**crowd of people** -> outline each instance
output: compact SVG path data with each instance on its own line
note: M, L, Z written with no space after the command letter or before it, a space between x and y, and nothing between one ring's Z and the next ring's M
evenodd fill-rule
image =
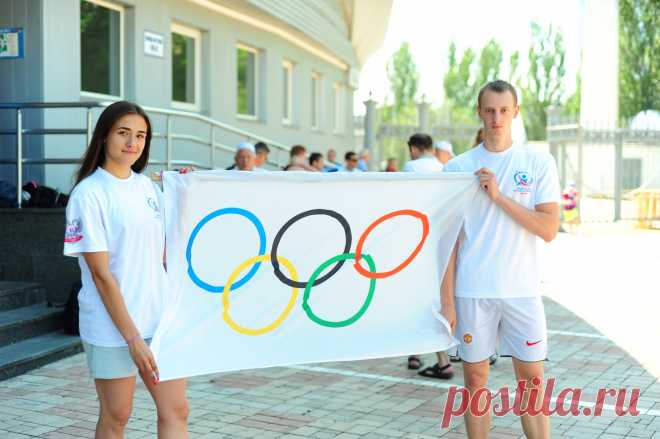
M349 151L345 153L343 163L337 160L337 152L333 149L329 149L325 154L318 152L309 153L304 145L295 145L291 148L289 163L281 169L285 171L334 172L366 172L370 170L371 153L367 148L359 152ZM453 146L449 141L440 141L434 144L430 134L418 133L410 137L408 144L411 160L405 164L401 171L406 172L418 172L441 171L443 165L454 157ZM254 171L267 171L266 165L270 151L269 147L263 142L251 143L247 141L242 141L237 145L233 164L225 170ZM389 172L399 172L396 159L388 158L384 171Z

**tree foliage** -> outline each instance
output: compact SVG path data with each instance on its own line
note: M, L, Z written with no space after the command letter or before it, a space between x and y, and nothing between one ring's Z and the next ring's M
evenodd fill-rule
M638 112L651 109L660 110L660 32L658 28L660 24L660 0L619 0L619 114L621 118L626 119L633 117Z

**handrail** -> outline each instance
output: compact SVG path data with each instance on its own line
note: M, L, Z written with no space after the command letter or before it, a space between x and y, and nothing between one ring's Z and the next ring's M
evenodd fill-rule
M290 148L283 144L267 138L202 115L183 111L145 106L141 107L149 114L165 116L165 132L152 132L152 138L164 139L166 144L165 161L149 160L150 165L163 165L169 170L175 166L190 165L203 169L213 169L215 165L216 149L232 153L233 148L218 141L215 130L219 130L239 136L251 141L260 141L266 143L275 150L276 161L268 161L272 165L280 166L279 159L281 152L285 152L288 159ZM23 135L86 135L86 144L90 143L93 131L92 120L92 109L97 108L104 108L114 103L106 101L83 101L79 102L38 102L0 103L0 110L16 110L16 129L0 129L0 135L16 135L16 160L0 159L0 164L17 164L17 202L19 209L22 205L23 165L28 164L80 164L80 159L59 158L55 159L29 159L23 158ZM86 126L82 128L23 128L23 111L27 109L63 109L61 108L86 109ZM207 146L210 151L208 166L202 163L172 159L173 145L174 140L183 140ZM174 117L201 122L207 125L208 133L208 140L201 136L172 132L172 121Z

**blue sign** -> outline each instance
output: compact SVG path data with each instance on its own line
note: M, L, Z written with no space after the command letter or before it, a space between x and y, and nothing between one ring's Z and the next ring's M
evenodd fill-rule
M24 58L24 35L23 28L0 28L0 59L20 59Z

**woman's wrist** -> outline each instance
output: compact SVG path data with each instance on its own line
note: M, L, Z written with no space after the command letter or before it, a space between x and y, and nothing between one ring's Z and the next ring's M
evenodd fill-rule
M126 340L127 345L130 345L136 341L140 339L141 339L141 335L139 333L127 339Z

